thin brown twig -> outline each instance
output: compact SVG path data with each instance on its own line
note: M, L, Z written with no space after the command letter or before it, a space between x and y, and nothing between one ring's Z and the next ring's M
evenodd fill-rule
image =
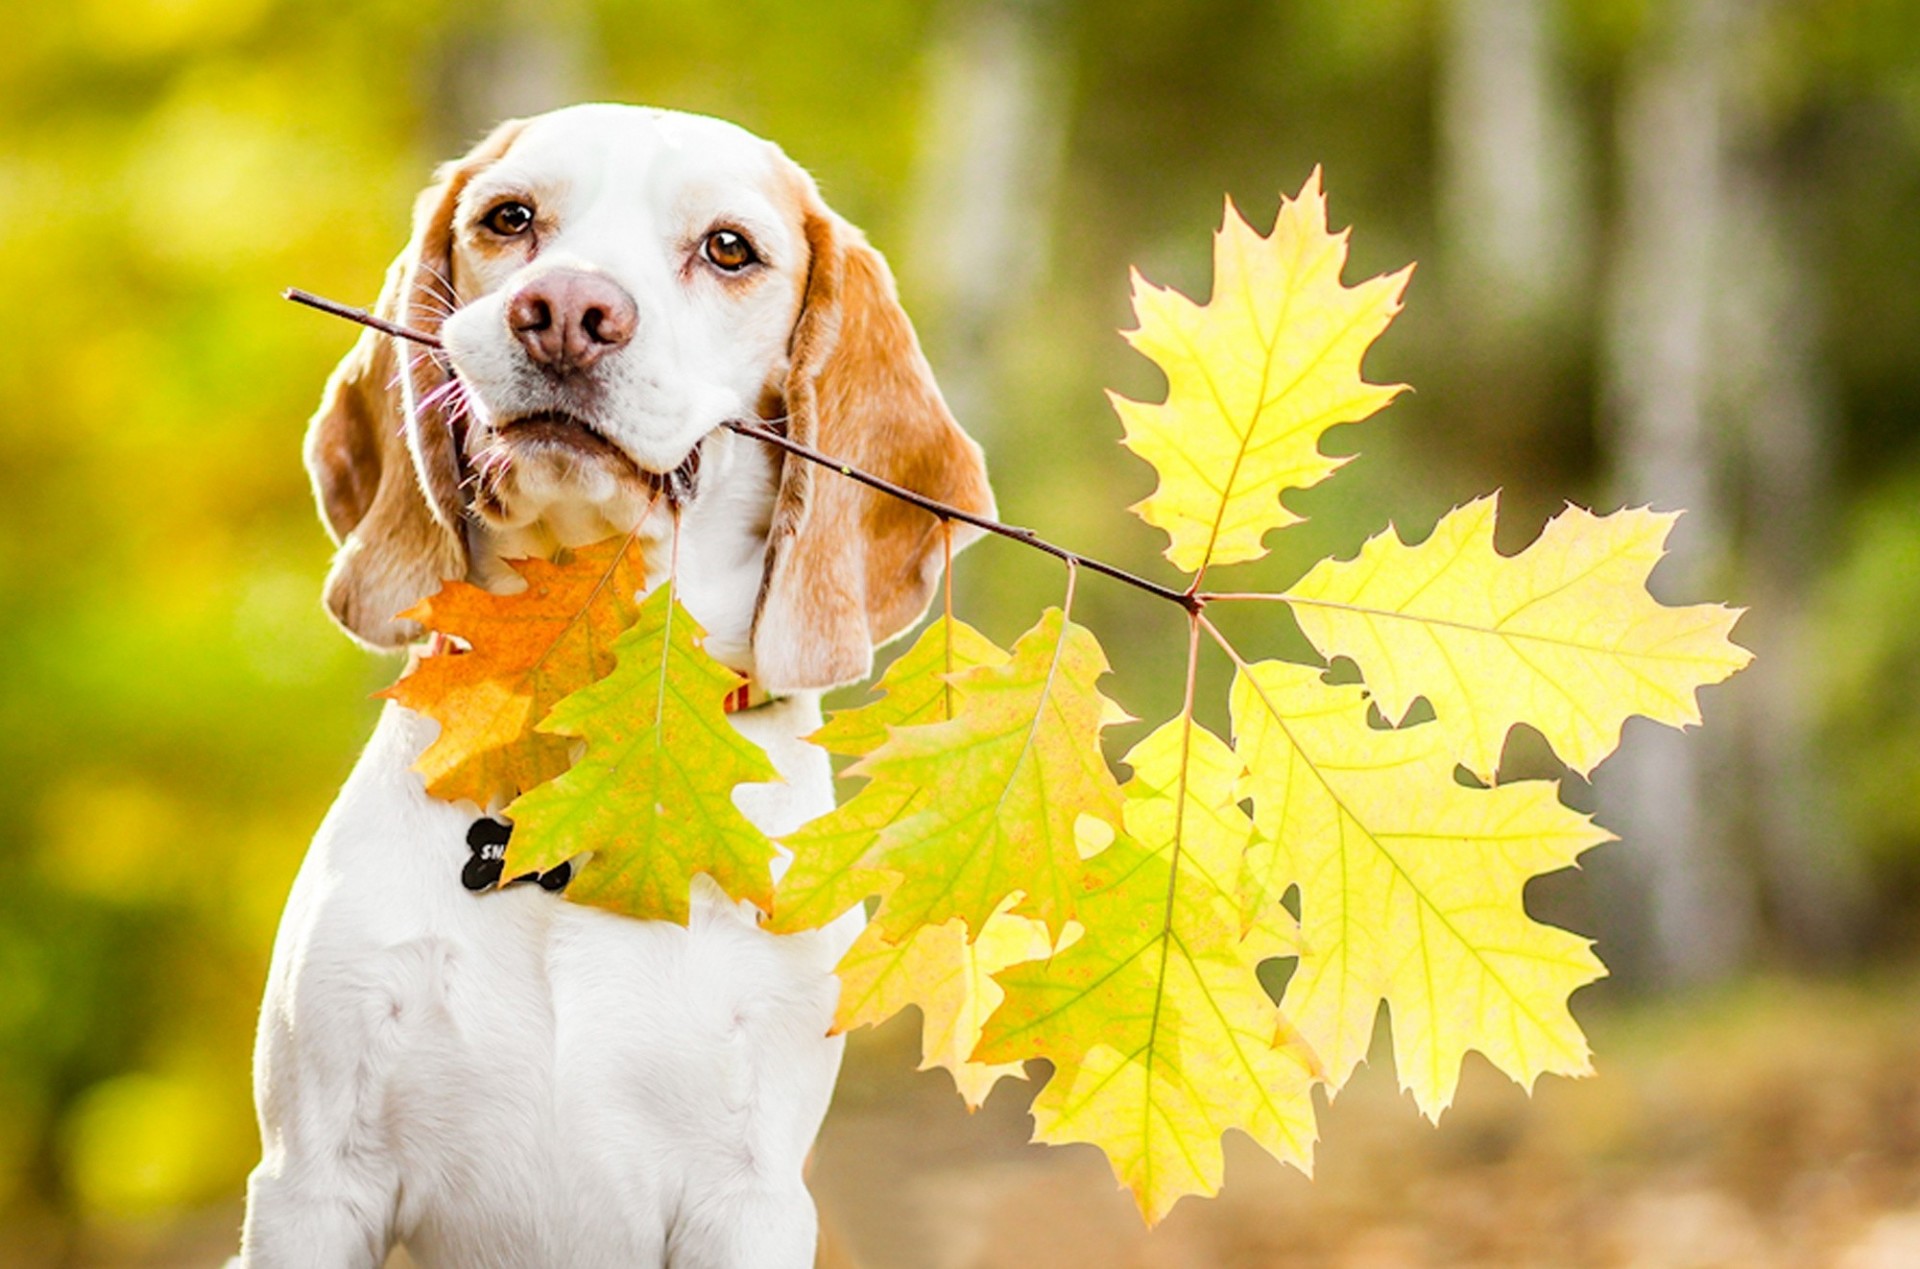
M915 506L948 523L958 521L1050 554L1071 566L1078 565L1175 604L1196 615L1206 606L1208 596L1169 587L1048 541L1028 528L1010 525L915 492L785 436L763 421L730 419L720 425L735 433L764 442ZM283 292L283 298L433 349L443 347L434 335L385 320L363 309L341 304L294 287Z
M400 338L438 350L444 346L435 335L391 322L368 311L339 303L297 288L288 288L281 293L283 298Z
M1079 565L1176 604L1191 613L1203 609L1205 601L1194 595L1147 580L1120 568L1052 543L1030 530L976 514L929 497L862 470L787 437L760 422L727 419L722 426L738 434L754 438L821 465L924 510L944 520L959 521L1048 553L1070 564Z

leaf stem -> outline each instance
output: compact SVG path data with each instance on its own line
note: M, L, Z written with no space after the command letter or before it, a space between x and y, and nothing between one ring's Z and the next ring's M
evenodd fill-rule
M953 653L953 547L952 522L942 520L941 525L943 544L943 588L944 602L943 617L944 627L943 638L944 648L943 703L946 719L951 720L955 714L951 679L954 672Z
M1244 670L1248 668L1248 664L1232 645L1213 623L1203 616L1195 615L1195 638L1201 628L1205 631L1231 660L1237 669Z
M1199 592L1197 597L1204 602L1209 603L1216 601L1236 602L1241 601L1274 601L1288 603L1295 602L1293 596L1283 593L1249 592Z

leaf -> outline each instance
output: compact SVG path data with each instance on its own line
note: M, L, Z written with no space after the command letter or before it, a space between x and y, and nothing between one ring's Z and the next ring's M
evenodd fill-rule
M1303 630L1323 655L1353 658L1386 716L1398 718L1420 694L1430 699L1450 754L1483 779L1492 777L1510 727L1524 721L1541 731L1564 762L1585 776L1618 745L1624 719L1635 713L1675 726L1701 722L1695 692L1747 665L1752 655L1728 640L1740 612L1715 603L1671 608L1656 603L1644 586L1676 517L1639 508L1601 517L1570 506L1521 554L1503 558L1494 549L1495 498L1486 497L1450 512L1420 546L1407 546L1390 530L1374 537L1352 561L1324 561L1285 594Z
M535 559L508 562L527 585L519 594L495 594L464 582L447 582L441 591L402 614L432 630L461 639L469 648L423 656L406 676L380 694L440 722L440 733L415 764L432 796L446 800L468 799L485 809L565 772L569 762L569 740L534 729L558 700L613 670L613 641L634 619L645 578L640 544L630 536L579 549L565 566Z
M1366 694L1359 686L1329 686L1315 668L1270 661L1240 667L1230 694L1236 752L1246 769L1243 791L1252 798L1258 839L1241 883L1243 900L1255 911L1299 885L1302 951L1281 1003L1287 1019L1320 1057L1336 1090L1365 1055L1381 1000L1390 1006L1396 1071L1424 1113L1434 1119L1451 1102L1465 1051L1475 1048L1525 1087L1545 1071L1578 1076L1590 1072L1587 1044L1565 1005L1571 992L1605 973L1586 939L1530 920L1524 909L1522 888L1534 876L1566 867L1609 835L1558 801L1553 782L1529 781L1476 790L1458 782L1449 737L1433 723L1386 731L1368 726Z
M923 1011L921 1068L946 1067L969 1108L979 1108L1000 1078L1025 1078L1021 1062L985 1063L970 1060L985 1019L1005 996L991 975L1012 965L1047 956L1054 948L1042 922L1009 914L1004 908L989 919L975 940L969 941L965 925L957 919L938 926L922 926L899 945L886 942L877 925L868 925L840 963L841 993L834 1028L836 1032L880 1023L911 1004Z
M1319 436L1334 425L1366 419L1404 389L1366 383L1359 374L1363 354L1397 313L1410 268L1348 288L1339 281L1347 256L1347 233L1328 234L1326 205L1317 168L1295 200L1283 200L1271 235L1263 238L1228 204L1215 243L1215 293L1205 306L1132 275L1138 328L1126 337L1166 373L1169 391L1164 404L1148 404L1109 394L1126 430L1125 444L1159 472L1160 487L1132 510L1170 536L1167 558L1184 571L1260 558L1265 533L1300 519L1280 503L1281 492L1319 484L1346 460L1320 453Z
M926 788L916 782L871 779L849 800L782 839L794 858L777 888L768 928L779 934L821 927L863 900L892 888L898 874L871 862L880 833L921 807ZM953 692L945 678L952 671L1005 664L1008 654L964 622L948 618L933 621L908 651L896 659L876 686L881 698L858 708L838 711L808 739L839 755L862 758L885 742L892 728L948 720Z
M935 618L909 650L897 657L875 686L880 698L856 708L835 711L825 724L807 739L832 753L852 757L864 757L885 742L893 728L948 720L951 716L947 675L983 666L1002 666L1009 654L967 623L955 618Z
M739 783L780 779L762 750L735 731L722 704L742 679L703 652L704 631L675 600L670 582L657 588L641 605L636 624L614 643L618 664L608 676L560 701L541 725L541 732L584 740L585 752L565 774L522 795L505 810L515 826L503 875L547 870L584 852L592 852L568 889L568 898L637 917L687 923L692 877L705 872L728 895L765 909L771 905L773 844L734 806L732 792Z
M1099 746L1102 728L1125 717L1095 686L1110 667L1094 636L1054 608L1016 642L1006 665L977 667L952 677L958 707L952 721L892 729L887 740L849 771L878 785L923 789L922 808L881 832L883 863L903 876L875 916L890 941L899 942L921 926L943 924L957 915L975 935L1011 894L1022 895L1012 911L1042 920L1056 939L1072 916L1081 863L1076 846L1076 821L1084 815L1118 825L1121 795Z
M1135 773L1126 786L1125 834L1087 864L1080 908L1084 937L1048 960L1018 965L997 975L1008 999L988 1020L976 1061L1047 1057L1057 1070L1034 1104L1037 1140L1101 1146L1150 1223L1161 1219L1182 1194L1216 1192L1224 1169L1219 1137L1229 1129L1243 1130L1278 1157L1308 1170L1315 1132L1311 1090L1318 1067L1305 1045L1274 1042L1281 1017L1256 976L1260 961L1299 953L1290 919L1276 901L1242 932L1233 887L1253 825L1237 804L1240 762L1218 738L1191 721L1177 720L1158 729L1126 756Z

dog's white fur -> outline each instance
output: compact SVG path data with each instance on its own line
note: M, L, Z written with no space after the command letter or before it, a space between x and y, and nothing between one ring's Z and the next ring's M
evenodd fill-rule
M377 1266L400 1240L422 1265L799 1269L813 1260L817 1219L801 1171L830 1098L843 1043L828 1033L838 989L831 970L863 920L857 909L821 931L776 937L702 876L687 927L615 917L525 886L475 896L459 885L467 828L484 808L429 798L412 767L437 725L391 703L302 864L276 940L255 1058L264 1157L250 1180L240 1265ZM556 112L499 134L423 203L414 246L390 277L386 308L402 318L434 315L468 400L467 445L483 488L470 506L447 507L419 363L406 368L406 454L380 428L379 342L364 343L337 374L308 446L326 518L344 544L328 592L336 615L367 642L397 644L412 632L392 614L450 574L505 590L518 583L501 562L640 528L652 581L675 569L679 596L708 630L710 650L743 670L769 663L768 641L850 628L875 641L897 632L897 620L809 616L828 594L863 594L873 578L822 577L783 602L772 552L797 560L840 558L808 535L867 532L878 512L841 511L756 443L713 428L777 398L794 416L847 372L803 368L852 313L819 330L829 252L869 251L813 202L812 184L771 145L717 120L598 105ZM639 334L597 369L589 399L535 372L505 322L506 296L555 266L600 271L635 297ZM785 783L740 787L735 800L751 820L776 837L833 805L827 756L801 739L821 724L817 689L847 675L782 646L788 696L732 720L770 755ZM749 286L705 268L698 245L714 223L747 233L764 263ZM516 438L515 417L560 407L584 418L613 449ZM699 444L698 489L676 532L644 474L670 470ZM477 220L505 196L536 204L538 243L490 241ZM962 473L955 496L989 508L976 454L937 407ZM902 587L926 580L925 546L914 547ZM446 260L420 259L438 233Z

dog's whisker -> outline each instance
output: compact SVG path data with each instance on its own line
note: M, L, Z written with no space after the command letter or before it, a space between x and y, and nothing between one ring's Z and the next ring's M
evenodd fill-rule
M468 399L466 385L457 377L452 377L420 398L419 405L422 409L438 408L444 405L464 405Z
M442 318L450 315L460 307L458 294L450 279L431 261L421 260L417 262L412 280L414 285L414 306L417 310L427 308L427 300L441 308L435 315Z
M446 297L457 302L457 292L450 277L437 263L429 259L421 259L415 262L418 270L425 273L428 279L441 287Z

